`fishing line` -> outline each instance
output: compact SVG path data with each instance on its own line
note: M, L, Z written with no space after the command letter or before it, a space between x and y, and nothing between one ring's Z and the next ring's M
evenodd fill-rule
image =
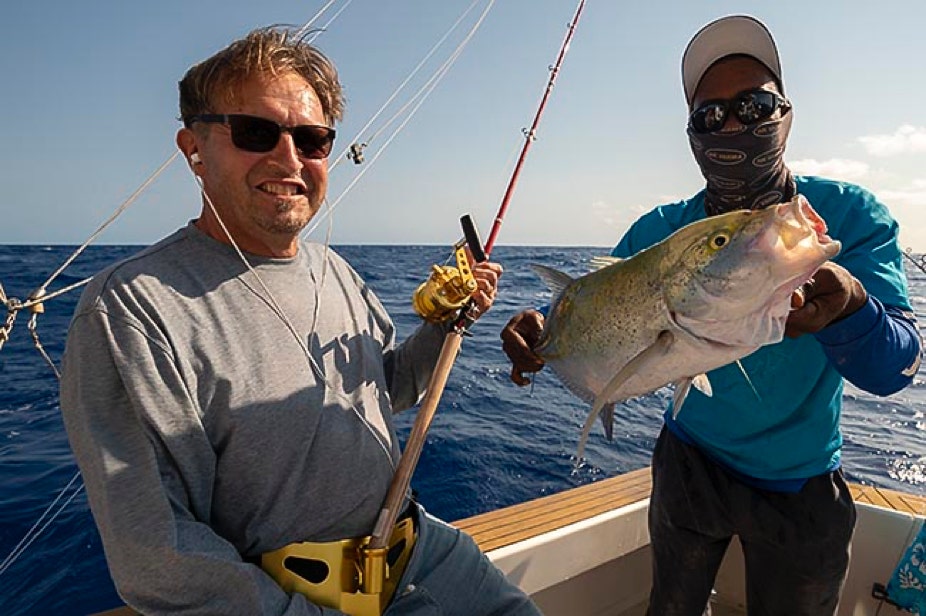
M431 93L443 78L462 53L465 48L482 24L496 0L491 0L488 4L473 27L448 58L414 96L419 98L417 104L413 107L408 116L397 128L372 158L332 203L326 214L320 217L303 232L303 236L308 236L313 232L326 216L330 217L336 207L359 180L383 153L398 134L402 131ZM332 170L341 160L343 155L332 165Z
M430 58L475 6L481 0L474 0L470 5L460 16L447 32L437 42L398 88L395 93L396 95L400 91L425 63ZM411 105L416 97L420 95L421 89L415 95L392 116L382 127L367 138L366 143L373 142L394 121ZM395 94L383 104L382 110L394 99ZM495 0L491 0L484 12L483 17L488 11ZM477 21L477 29L479 24Z
M80 476L79 470L58 494L50 505L49 505L10 553L0 564L0 577L4 574L26 550L58 516L84 488L83 482L45 523L39 528L43 520L55 506L65 493L75 482Z
M390 449L376 430L348 397L336 388L327 380L323 371L291 321L269 288L250 263L228 230L218 211L204 187L202 179L197 175L193 174L206 203L217 220L226 237L244 265L257 281L266 297L254 292L257 297L265 300L271 310L282 322L293 337L305 356L311 371L326 389L348 406L362 423L371 431L391 464L395 468ZM330 246L326 241L323 254L322 277L320 281L316 281L310 265L308 273L314 284L315 305L312 322L307 340L315 334L321 301L321 290L324 286ZM246 287L254 291L243 278L238 278Z
M381 106L361 129L357 131L354 138L351 143L358 142L363 134L378 118L418 72L456 28L459 24L471 10L480 0L474 0L472 4L464 12L450 28L427 53L419 63L399 85ZM335 161L331 166L331 171L345 159L351 147L349 146L343 150L339 156L335 157ZM369 140L371 140L379 133L375 133Z
M348 0L334 15L331 19L327 22L317 31L313 35L307 39L307 42L311 44L320 36L322 32L326 31L328 28L340 15L350 4L352 0ZM303 28L304 29L309 25L307 24ZM302 33L302 29L298 33Z
M330 0L295 33L297 38L305 35L314 22L333 4L338 0ZM339 10L332 19L327 23L329 24L338 16L343 9ZM347 0L347 4L349 5L351 0Z

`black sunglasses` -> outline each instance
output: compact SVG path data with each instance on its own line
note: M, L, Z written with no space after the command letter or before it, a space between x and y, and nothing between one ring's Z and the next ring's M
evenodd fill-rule
M260 153L268 152L275 148L283 132L291 134L295 146L303 157L311 159L322 159L328 157L332 148L336 133L335 129L327 126L315 125L283 126L269 119L243 114L200 114L186 118L185 123L188 127L195 122L217 123L229 126L233 144L241 150Z
M759 88L742 91L729 99L718 99L706 101L689 115L689 125L694 133L706 133L720 131L726 123L731 112L744 125L751 125L771 117L778 109L782 109L782 115L791 109L791 103L779 93Z

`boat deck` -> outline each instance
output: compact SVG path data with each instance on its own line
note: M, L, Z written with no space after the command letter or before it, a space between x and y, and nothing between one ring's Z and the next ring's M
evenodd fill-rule
M587 518L649 497L651 486L651 470L647 467L559 493L456 521L453 525L465 531L473 537L484 553L540 534L558 529ZM870 486L849 483L855 501L926 517L926 497Z
M651 483L650 469L648 467L565 491L456 521L452 524L470 534L484 552L498 550L593 517L649 498ZM850 484L853 497L858 502L877 506L917 516L926 516L926 497L876 487ZM126 606L96 616L132 616L137 614ZM716 606L714 613L720 616L731 614L742 615L742 611L729 611L725 606ZM623 616L637 616L645 611L645 603L621 614Z
M644 468L612 478L599 481L572 489L453 522L454 526L463 530L473 537L484 553L563 527L604 512L648 498L651 486L650 468Z

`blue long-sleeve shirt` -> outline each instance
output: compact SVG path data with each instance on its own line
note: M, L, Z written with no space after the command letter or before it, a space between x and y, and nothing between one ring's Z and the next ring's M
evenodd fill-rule
M919 366L922 349L922 344L913 313L894 306L885 306L876 298L870 297L862 308L848 317L829 326L814 335L821 344L827 357L843 377L861 389L877 395L886 396L899 391L911 383Z
M827 223L829 235L842 243L842 250L834 261L849 270L864 286L870 297L864 308L814 334L787 339L762 348L740 361L750 379L745 379L738 366L728 365L708 373L713 392L711 398L693 389L676 419L667 408L666 422L669 429L733 472L763 488L787 491L799 490L805 479L839 467L842 438L839 426L844 378L868 392L887 396L912 382L923 349L910 304L901 253L897 240L898 225L885 207L871 193L856 185L809 177L796 177L798 189ZM703 191L688 200L657 207L633 224L611 254L625 258L658 242L685 225L705 217Z

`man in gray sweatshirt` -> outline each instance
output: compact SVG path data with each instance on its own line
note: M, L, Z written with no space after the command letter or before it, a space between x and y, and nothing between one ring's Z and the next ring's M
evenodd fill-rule
M398 347L393 324L374 294L345 261L326 247L300 241L300 232L318 211L327 190L328 158L344 102L334 66L317 50L281 27L257 30L189 70L180 83L181 128L176 141L202 187L203 208L199 218L139 254L100 273L85 290L70 327L63 366L61 407L116 586L128 605L145 614L342 614L315 604L299 593L287 593L256 564L263 554L296 542L326 542L371 534L400 455L391 413L414 405L423 394L446 332L444 325L425 323ZM481 554L472 539L427 514L413 502L407 511L415 527L414 549L386 614L530 615L540 612ZM482 312L491 307L501 267L489 262L473 267L479 288L472 298Z

